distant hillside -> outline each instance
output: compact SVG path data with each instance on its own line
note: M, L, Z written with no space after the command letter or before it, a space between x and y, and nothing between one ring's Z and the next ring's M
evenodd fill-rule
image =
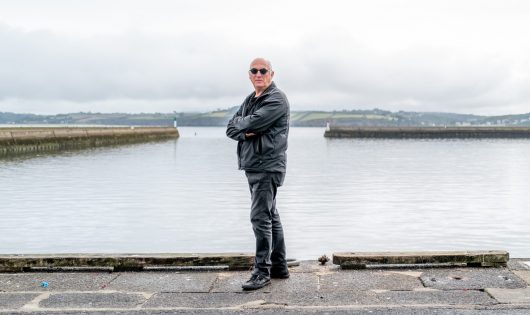
M491 116L481 116L466 114L427 112L407 112L403 111L394 112L375 109L371 110L348 110L327 112L323 111L291 111L291 126L325 127L328 122L332 125L351 126L445 126L488 125L530 126L530 113L517 115ZM108 114L98 113L77 113L50 115L20 114L0 112L0 124L83 124L106 125L148 125L171 126L176 115L179 126L224 126L237 110L237 106L232 108L203 113L145 113L135 114L113 113Z

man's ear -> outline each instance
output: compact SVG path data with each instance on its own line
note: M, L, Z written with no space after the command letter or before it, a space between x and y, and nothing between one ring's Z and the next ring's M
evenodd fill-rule
M271 78L275 77L274 76L274 71L271 71Z

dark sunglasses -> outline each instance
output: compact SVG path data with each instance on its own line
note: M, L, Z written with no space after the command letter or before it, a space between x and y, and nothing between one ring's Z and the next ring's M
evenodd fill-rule
M253 74L254 75L255 75L259 72L261 73L259 74L265 75L269 70L264 68L260 69L253 68L248 71Z

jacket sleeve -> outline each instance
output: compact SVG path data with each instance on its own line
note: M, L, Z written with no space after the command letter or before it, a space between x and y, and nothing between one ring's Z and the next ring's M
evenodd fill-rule
M235 128L234 124L234 120L241 117L243 105L241 105L239 109L229 121L227 126L226 135L230 138L237 141L241 141L245 140L245 133Z
M286 107L284 103L281 99L274 99L264 103L261 107L252 114L244 117L240 116L234 116L234 117L229 124L231 123L235 129L241 131L243 134L243 138L245 132L251 132L258 133L266 131L269 127L273 125L277 120L285 114Z

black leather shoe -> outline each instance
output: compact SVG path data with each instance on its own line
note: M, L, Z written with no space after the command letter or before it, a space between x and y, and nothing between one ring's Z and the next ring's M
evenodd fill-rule
M243 290L256 290L262 288L271 283L270 278L266 277L262 275L252 275L251 278L242 285Z
M270 273L271 278L278 279L286 279L290 277L289 271L287 267L283 268L273 268L275 267L271 268Z

